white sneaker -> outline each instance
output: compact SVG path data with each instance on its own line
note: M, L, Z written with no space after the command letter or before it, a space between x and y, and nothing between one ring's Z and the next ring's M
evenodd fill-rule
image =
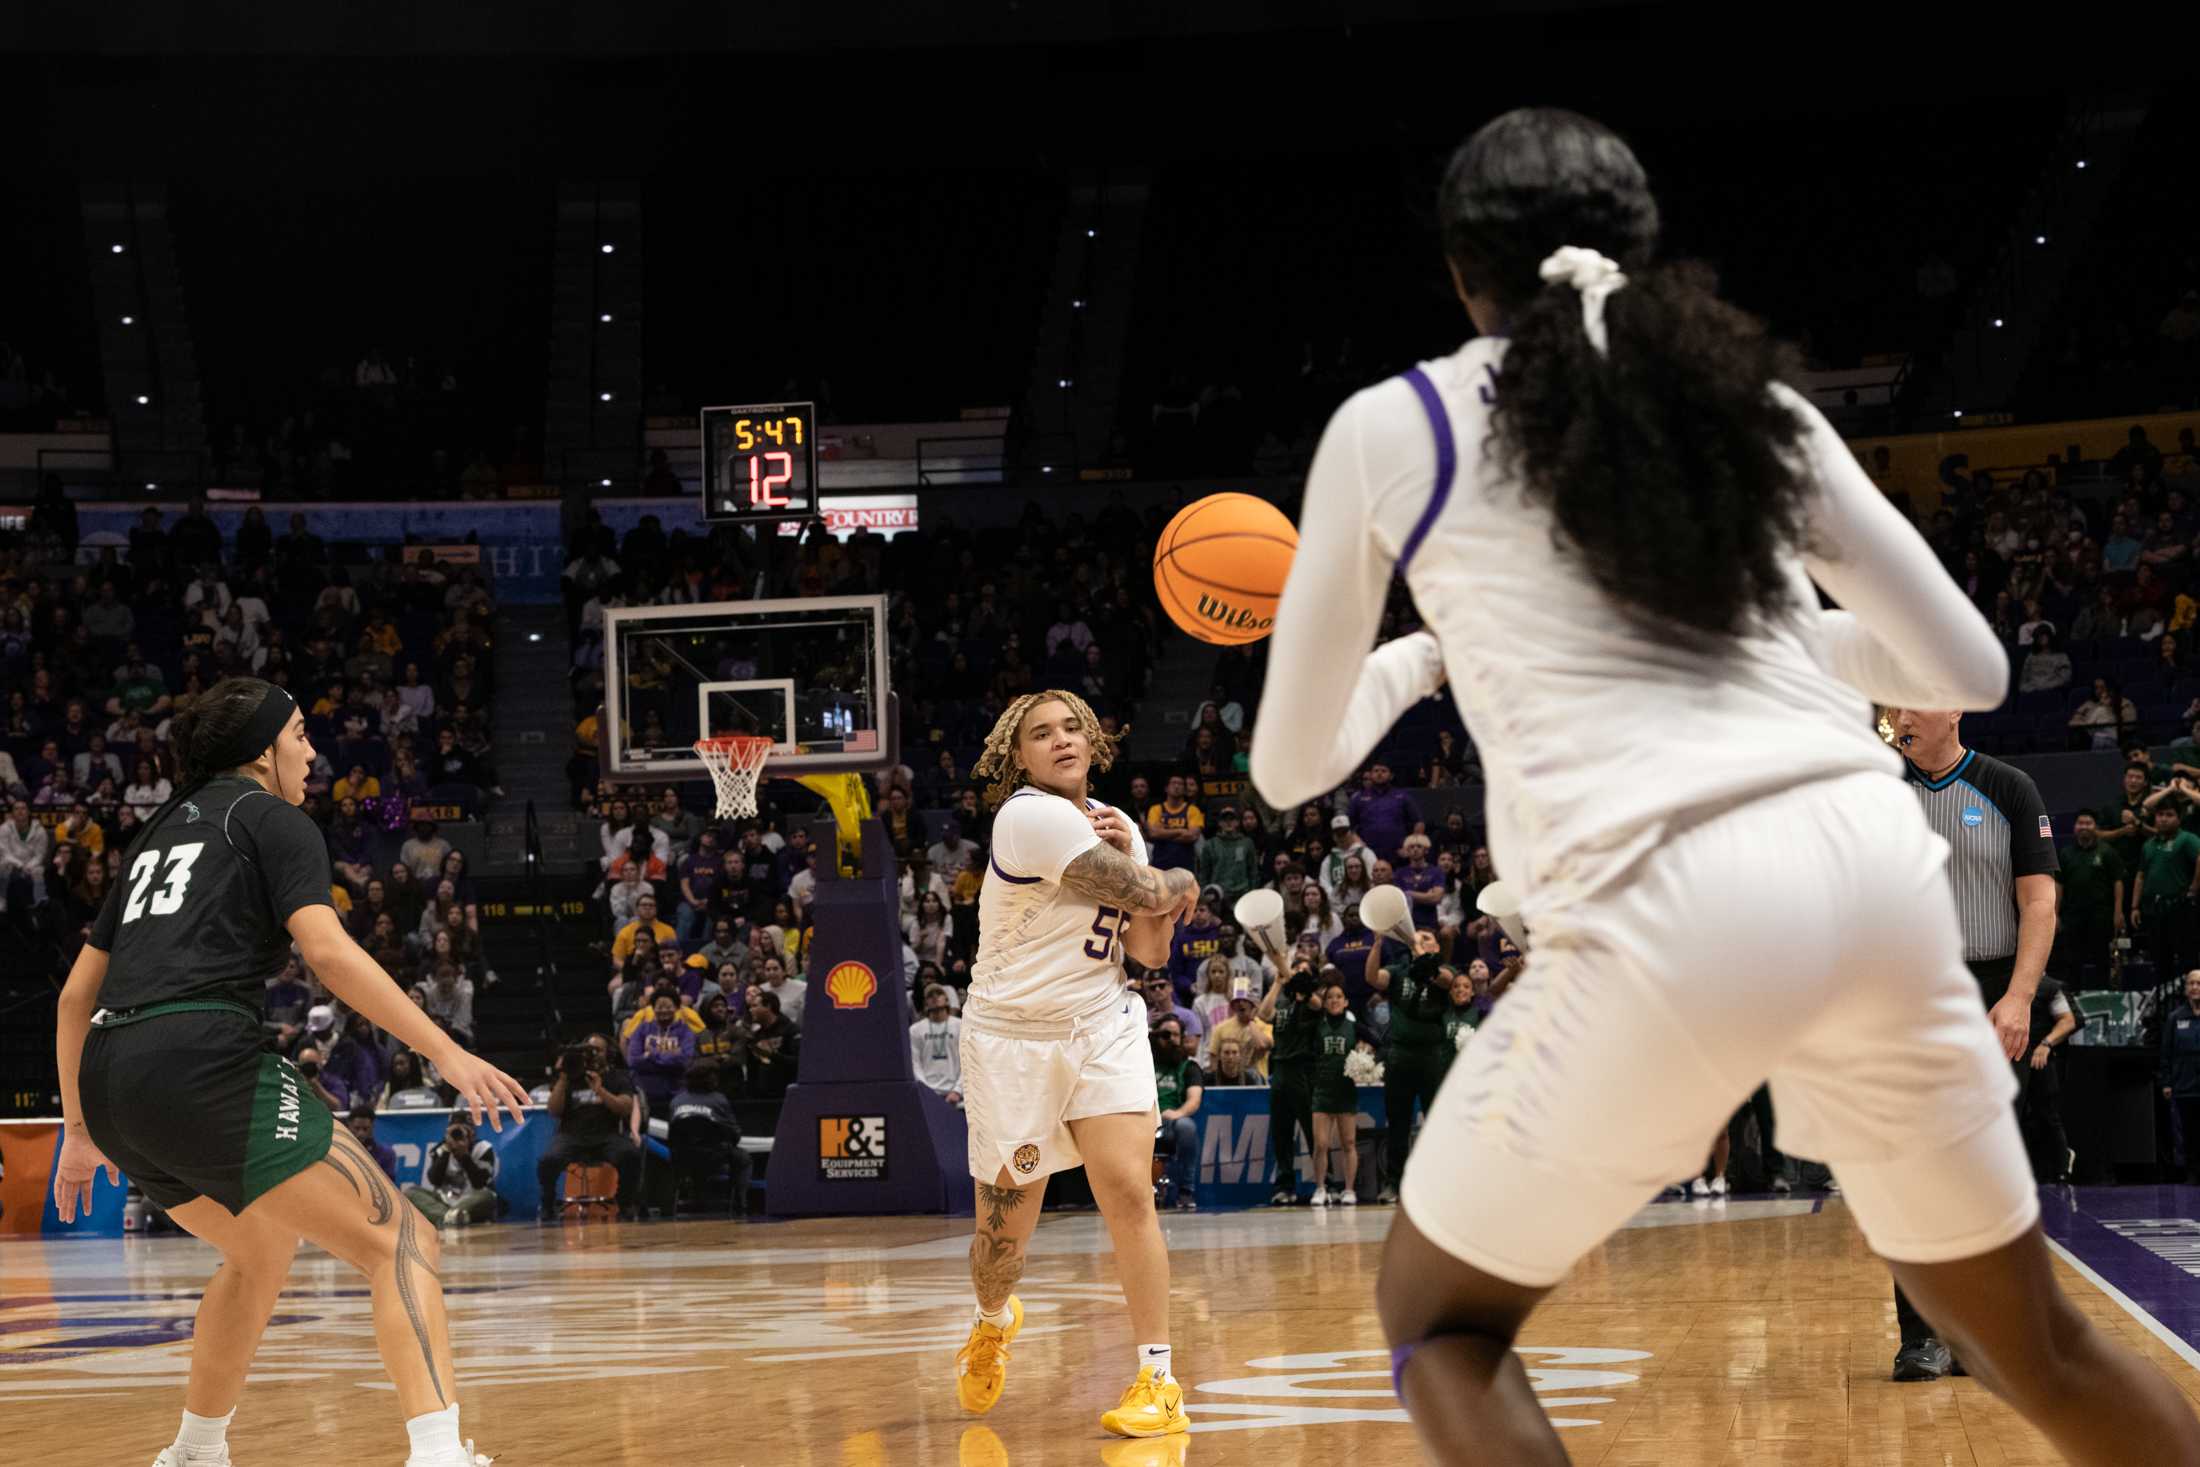
M151 1467L232 1467L226 1443L213 1454L186 1455L178 1446L172 1444L163 1450L153 1463Z
M1358 1201L1355 1190L1347 1187L1340 1195L1337 1200L1340 1206L1356 1206Z
M409 1458L406 1467L492 1467L493 1459L485 1454L479 1454L474 1451L472 1440L467 1440L460 1456L438 1459Z
M1328 1193L1325 1186L1317 1186L1311 1196L1309 1205L1316 1208L1323 1208L1327 1206L1329 1201Z
M1726 1177L1721 1176L1713 1179L1710 1185L1710 1190L1713 1195L1719 1197L1724 1197L1730 1194L1729 1182Z
M1692 1180L1689 1186L1690 1195L1694 1197L1706 1197L1710 1195L1711 1188L1704 1178L1699 1177Z

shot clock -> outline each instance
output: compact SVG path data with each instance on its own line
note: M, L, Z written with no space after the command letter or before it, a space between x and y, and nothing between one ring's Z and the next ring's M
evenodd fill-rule
M755 523L808 519L817 512L817 424L813 403L779 403L775 404L705 407L700 414L705 519L714 522Z

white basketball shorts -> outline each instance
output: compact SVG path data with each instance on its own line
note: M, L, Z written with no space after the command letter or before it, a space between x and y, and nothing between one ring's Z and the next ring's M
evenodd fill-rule
M1148 1034L1147 1006L1139 996L1127 992L1105 1009L1074 1021L1058 1023L1006 1022L979 1017L965 1009L961 1038L961 1087L968 1130L968 1162L974 1179L991 1183L1005 1170L1014 1185L1027 1186L1055 1172L1082 1165L1082 1157L1067 1123L1097 1115L1154 1111L1158 1089Z
M1682 829L1640 864L1629 880L1536 927L1528 968L1452 1066L1410 1159L1400 1196L1417 1229L1473 1267L1524 1287L1547 1287L1665 1186L1700 1172L1716 1134L1760 1083L1770 1079L1780 1150L1830 1164L1871 1247L1896 1262L1935 1263L1975 1256L2014 1241L2038 1218L2038 1197L2011 1108L2016 1084L1965 963L1945 867L1948 851L1900 780L1860 773L1810 784L1740 805Z

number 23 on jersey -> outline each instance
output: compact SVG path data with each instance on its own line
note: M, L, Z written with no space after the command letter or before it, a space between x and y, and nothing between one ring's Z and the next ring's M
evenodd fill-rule
M121 921L126 924L148 914L156 916L173 914L181 908L189 886L192 868L203 848L203 841L176 845L168 851L148 850L136 856L128 874L131 890ZM161 885L153 888L157 877Z

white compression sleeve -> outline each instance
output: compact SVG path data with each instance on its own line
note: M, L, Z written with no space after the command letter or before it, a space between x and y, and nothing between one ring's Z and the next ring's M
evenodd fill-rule
M1904 707L1991 710L2006 699L2009 663L1987 621L1953 583L1920 534L1886 501L1834 430L1808 401L1782 386L1775 391L1810 424L1805 449L1815 486L1803 559L1809 574L1844 610L1820 614L1830 672L1877 701Z
M1277 615L1250 763L1251 782L1270 806L1284 810L1324 793L1347 779L1412 703L1435 692L1443 680L1442 652L1433 634L1419 632L1369 651L1380 625L1396 554L1379 539L1374 510L1387 486L1369 480L1362 452L1361 409L1369 394L1364 393L1332 418L1310 469L1299 526L1300 543ZM1387 383L1373 391L1410 392L1401 383ZM1418 491L1424 500L1428 491L1424 467Z

